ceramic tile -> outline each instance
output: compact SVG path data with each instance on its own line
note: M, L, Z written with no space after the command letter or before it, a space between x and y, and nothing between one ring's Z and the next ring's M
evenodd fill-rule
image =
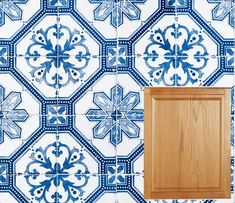
M0 164L2 167L1 173L6 174L26 173L26 166L30 161L30 156L33 152L30 147L36 146L36 139L41 136L43 129L45 130L48 128L44 124L46 117L44 116L28 115L13 113L9 113L1 117L0 124L0 141L1 139L0 148L1 153L0 160ZM45 144L45 140L38 143ZM17 160L13 164L12 159ZM19 161L22 164L24 165L19 165Z
M85 136L79 132L74 130L66 131L66 127L62 127L58 123L58 128L57 147L58 151L57 162L58 169L57 173L62 175L73 174L99 174L103 173L100 164L102 164L102 158L100 154L93 150L92 146L92 142L88 141ZM75 117L70 119L76 119Z
M117 32L118 40L122 40L127 42L127 38L133 39L133 35L138 36L140 36L143 32L143 30L145 30L152 26L153 22L157 20L162 13L167 13L170 15L175 15L175 8L167 5L167 1L165 4L161 5L160 1L150 0L148 1L142 0L138 1L120 1L119 4L119 17L118 19L119 25L117 28ZM128 56L132 55L134 53L129 53ZM128 43L125 44L128 46Z
M216 82L216 81L219 77L217 76L224 74L223 68L221 65L221 60L223 60L219 57L207 56L186 56L188 57L181 56L177 56L176 58L175 75L175 85L178 86L209 86L206 84L212 84ZM217 77L214 76L216 75Z
M30 34L32 38L33 33L31 28L38 23L35 22L40 21L40 17L44 9L41 1L36 2L32 0L27 1L27 0L21 1L2 1L0 7L1 7L0 30L0 44L7 47L9 56L15 56L21 54L25 54L24 50L22 46L21 40L26 40L28 45L32 42L29 37L24 35ZM57 10L51 10L51 13L57 14ZM44 23L42 22L45 26L45 20ZM24 47L26 48L29 46ZM18 44L18 46L15 45Z
M120 22L120 12L121 10L119 4L121 3L107 0L100 0L102 1L92 0L89 1L83 0L78 1L75 3L74 8L71 3L71 8L72 8L77 12L72 15L77 19L78 23L79 21L87 27L89 27L90 32L95 37L97 41L105 39L112 40L116 41L117 35L117 27L119 26ZM61 11L61 16L63 13L63 11Z
M41 175L36 173L32 174L26 175L16 175L12 177L14 183L12 196L7 196L7 201L9 201L8 197L9 198L13 196L16 200L12 202L30 202L34 203L39 202L57 202L58 198L57 187L59 181L58 180L57 176L53 174L45 174ZM12 183L11 183L9 187L12 187Z
M229 39L234 40L235 33L234 30L235 26L234 15L234 3L233 1L215 0L210 0L206 1L200 0L198 1L192 1L192 6L195 12L195 16L196 20L197 21L205 26L209 29L216 35L220 37L220 39ZM179 12L181 12L180 9Z
M1 146L1 151L5 151L5 154L1 153L6 157L12 154L12 159L17 160L13 163L8 159L9 169L9 174L23 174L27 175L32 174L57 174L57 151L58 151L56 135L57 133L57 126L48 126L46 120L47 122L47 116L33 116L28 119L24 126L19 124L19 134L17 139L17 137L9 139L10 134L12 138L11 132L4 132L4 137L5 139ZM11 148L8 147L10 144Z
M89 152L94 157L92 162L97 162L99 165L97 173L102 174L107 174L106 165L110 164L115 167L116 163L116 127L115 122L113 118L115 115L113 117L105 115L86 115L88 116L82 115L78 115L73 117L74 121L73 125L74 127L72 134L78 138L83 144L82 144Z
M28 57L22 56L18 56L13 58L12 66L10 67L15 70L14 71L13 75L26 87L23 88L27 89L40 101L48 99L53 100L57 100L58 95L58 83L59 85L58 76L58 69L59 65L58 60L56 56L49 57L43 56L34 56ZM37 113L40 114L42 113Z
M141 174L139 175L120 175L116 178L120 181L117 182L117 201L118 203L127 202L133 203L137 202L146 203L149 201L147 200L145 200L143 196L143 175Z
M85 174L81 175L77 174L79 175L57 175L58 183L57 185L58 201L55 202L70 202L94 202L101 203L106 202L115 203L115 196L116 186L115 184L111 184L107 181L109 181L109 176L105 175L89 175Z
M139 203L234 203L234 91L231 102L231 199L165 200L147 200L143 198L144 156L144 145L143 126L144 120L143 99L144 87L149 86L161 87L170 86L200 86L235 87L235 52L234 1L230 0L135 0L81 0L77 1L67 0L2 0L0 4L0 202L56 202Z
M196 86L200 85L204 86L208 86L227 87L232 87L234 84L234 76L235 78L234 71L234 67L235 67L233 62L234 58L233 57L225 56L211 56L207 57L190 57L184 61L188 62L192 65L189 69L190 71L188 75L188 78L190 78L189 82L184 85L191 86L189 85ZM193 82L193 79L197 79L197 81ZM200 72L201 70L201 74L200 76ZM181 74L184 75L186 74ZM183 77L182 78L184 81Z
M37 23L33 22L27 22L24 28L16 37L21 39L16 42L14 47L9 46L10 52L10 53L15 54L12 56L41 57L56 57L58 54L58 45L58 31L59 33L58 26L58 17L57 19L58 14L55 12L52 14L45 15L45 17L37 20Z
M148 27L139 31L138 32L135 36L134 42L129 41L125 42L128 44L132 44L132 47L128 49L128 56L135 56L152 57L156 57L161 56L159 57L168 56L175 56L176 54L177 49L176 45L177 37L177 23L175 13L169 13L168 15L164 15L155 17L156 18L149 22ZM121 40L120 40L119 44L123 44Z
M106 86L115 85L116 79L115 80L116 67L108 67L107 63L108 57L98 57L90 56L86 58L77 56L71 56L68 58L62 55L59 59L60 63L57 68L58 76L58 87L59 99L66 99L70 97L73 100L80 100L75 98L81 97L81 92L84 96L81 99L89 94L89 90L97 91L100 86L100 90L104 88L99 85L104 85L104 81L108 79ZM83 112L75 112L75 114L80 114ZM106 69L108 73L104 73Z
M144 56L136 57L132 58L132 67L129 67L130 71L128 71L130 76L131 77L138 83L141 88L148 86L160 87L169 86L176 86L176 79L175 81L176 76L176 72L177 66L179 63L177 64L177 57L175 56L150 55L149 55L148 56ZM120 73L124 73L124 71L119 71Z
M133 65L132 67L130 66L127 68L120 69L118 66L117 84L123 88L122 92L124 95L124 90L126 93L135 91L140 93L143 94L144 88L145 86L149 86L143 80L140 75L136 70L136 67L138 66ZM135 60L139 60L136 58L131 57L132 63L135 64ZM143 68L141 69L142 73L144 72ZM138 79L141 78L141 80Z
M176 55L179 56L196 56L221 55L218 44L219 44L216 38L214 40L213 36L214 32L210 30L207 29L198 21L187 14L181 13L177 13L176 24Z
M115 91L117 76L116 72L116 68L115 67L114 71L107 73L102 74L102 75L99 74L91 80L93 80L93 85L91 85L91 81L88 81L81 90L80 92L76 92L76 94L71 99L75 100L74 105L74 111L76 115L99 115L97 114L103 115L110 114L113 108L115 100ZM63 100L59 100L59 102L61 101Z
M1 114L5 114L10 118L8 119L13 119L13 117L17 115L21 115L22 117L23 118L19 118L15 117L16 121L18 118L20 121L24 121L29 115L39 115L41 114L41 110L40 97L37 91L33 90L28 82L25 78L21 77L21 75L15 72L15 74L11 74L7 71L0 71L0 102Z

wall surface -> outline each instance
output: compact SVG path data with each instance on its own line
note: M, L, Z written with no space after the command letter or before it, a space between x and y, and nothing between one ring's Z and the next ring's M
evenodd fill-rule
M232 88L235 82L234 76L235 56L235 0L80 0L2 0L0 4L0 203L33 202L49 203L47 202L118 203L234 203L234 92ZM231 87L232 94L231 103L231 199L223 200L145 200L143 196L143 186L144 170L143 165L144 147L143 123L144 119L143 100L143 91L145 86L212 86Z

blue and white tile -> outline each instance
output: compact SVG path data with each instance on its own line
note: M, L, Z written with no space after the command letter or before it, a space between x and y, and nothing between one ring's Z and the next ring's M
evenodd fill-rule
M117 68L117 85L121 86L123 90L119 90L121 91L120 94L124 94L125 91L127 95L128 92L136 91L134 92L139 92L139 97L143 97L142 96L144 90L144 86L146 86L146 84L145 82L139 74L138 76L137 70L136 72L134 68L135 64L136 57L128 57L128 59L131 63L129 67L129 65L125 67L121 68L118 65ZM142 106L143 108L143 103L141 100ZM142 65L142 69L143 71L143 67Z
M58 77L58 69L59 65L57 57L53 57L37 56L26 57L22 56L19 56L14 58L14 68L19 76L18 77L23 80L26 85L28 86L24 85L27 87L41 100L49 99L52 100L57 100L58 88L58 82L59 84Z
M25 147L25 145L29 145L29 143L32 138L35 134L36 131L40 128L42 121L43 120L41 116L19 115L10 113L0 118L0 149L1 153L0 158L0 163L6 166L6 168L5 172L8 174L12 174L17 172L15 168L13 165L12 157L14 156L15 158L20 156L22 152L22 151ZM16 115L14 117L10 116L12 115ZM21 169L19 169L20 173Z
M220 46L222 46L222 42L215 36L213 31L210 30L203 26L205 24L201 24L197 19L198 18L193 18L191 15L182 13L177 13L176 28L176 55L179 56L198 56L202 57L210 55L210 56L217 55L221 55L220 50Z
M12 72L9 72L5 69L6 70L0 70L0 98L1 113L4 114L8 114L8 116L16 116L15 119L17 119L17 115L20 115L25 117L26 119L28 115L39 115L40 113L40 102L37 91L32 91L31 87L23 77L13 69Z
M58 125L57 148L58 153L57 158L57 165L58 169L57 173L62 175L73 174L100 174L102 173L100 165L102 164L102 160L100 154L97 153L92 147L90 143L86 141L82 135L78 132L74 130L62 130L62 128L65 129L65 127L60 127L60 125Z
M16 200L16 202L29 202L33 203L40 202L44 203L49 202L57 202L58 196L57 190L58 180L57 176L53 174L45 174L31 173L33 174L25 175L16 175L11 178L13 178L12 183L8 186L12 188L14 197Z
M69 8L69 2L70 4L69 0L47 0L47 7L51 9L57 9L58 13L59 11L59 9L64 8Z
M117 101L115 105L116 109L116 128L117 150L117 165L116 170L120 173L125 173L130 174L139 172L140 170L134 168L133 164L143 151L143 138L144 140L143 132L144 110L144 93L140 86L135 79L128 74L121 72L123 73L118 72L118 76L117 91L119 99ZM143 167L143 165L140 166Z
M175 86L209 86L208 84L212 85L212 84L216 83L218 77L218 76L223 74L223 68L221 65L221 59L220 57L202 56L188 56L186 57L182 56L178 56L176 57L175 70ZM215 74L217 77L214 77Z
M35 174L45 175L49 174L56 175L59 167L57 163L58 155L58 148L59 150L58 143L56 138L57 128L55 127L48 127L44 126L35 130L35 131L31 133L31 140L25 140L23 144L17 151L14 155L13 170L14 174L22 174L26 175ZM42 118L44 121L42 125L45 125L46 118Z
M101 203L106 202L115 203L115 197L116 185L109 184L107 175L93 175L95 176L85 174L83 175L58 175L58 182L57 186L58 200L57 202L65 203L80 202L94 202Z
M176 13L177 12L179 8L187 8L189 3L189 1L187 0L167 0L166 3L167 7L174 7L176 9Z
M226 73L225 73L221 75L220 75L216 81L213 85L213 86L218 87L232 87L234 84L235 79L235 75L231 73L230 74Z
M192 6L195 12L197 17L197 21L200 23L206 23L212 31L213 32L221 38L224 39L231 39L233 40L235 36L234 27L235 29L235 18L234 1L232 0L225 1L223 0L210 0L206 1L201 0L197 1L193 1Z
M117 130L116 134L117 140L117 167L123 168L121 172L122 173L126 173L130 174L135 173L139 173L143 171L143 168L141 155L143 154L144 150L144 140L142 136L143 136L143 122L137 121L132 118L130 119L120 119L119 123L117 125ZM141 164L139 168L138 164ZM134 163L136 162L137 164Z
M85 92L89 91L88 88L91 89L94 84L100 80L101 76L105 71L102 69L106 69L102 63L108 57L103 57L87 56L87 57L71 55L71 56L66 57L64 56L58 57L58 65L57 69L58 79L58 86L59 98L64 99L73 98L77 98L79 94L76 94L84 91ZM112 78L110 82L116 82Z
M151 26L153 21L154 21L159 17L160 13L167 12L172 13L174 16L175 12L175 8L167 8L166 3L164 6L164 1L147 0L133 1L127 1L123 0L119 2L119 6L118 13L119 11L118 20L117 34L118 40L128 41L125 39L133 39L134 36L139 35L142 33L143 28L146 29Z
M58 39L59 35L58 22L57 13L52 13L54 14L46 14L41 18L37 19L37 22L27 24L18 36L14 47L10 46L10 50L14 52L14 56L23 56L39 58L40 57L45 57L49 59L57 56L58 48Z
M76 202L113 202L195 203L232 203L233 199L223 200L143 200L143 159L144 155L143 122L143 87L148 86L207 86L230 87L234 86L234 0L225 1L221 0L169 0L165 1L145 0L134 1L84 0L75 1L67 0L41 0L36 2L30 0L0 2L0 126L2 143L0 143L0 201L9 202ZM232 186L234 192L234 154L232 154L231 165ZM231 149L234 150L234 136L231 136ZM231 130L234 130L234 116L232 116ZM68 162L70 167L64 167Z
M117 146L117 160L116 173L120 175L126 174L131 175L129 174L136 175L143 174L144 172L144 142L143 140L139 140L139 145L136 145L135 149L130 150L126 150L124 151L122 147Z
M10 57L11 59L10 55L9 48L7 45L0 45L0 66L1 68L8 67L10 62Z
M116 117L115 113L112 115L80 115L74 116L74 129L73 131L77 138L83 142L87 149L91 152L93 157L98 157L92 162L97 162L98 160L99 165L98 174L107 174L107 169L106 164L110 164L115 167L116 163L116 131L115 118Z
M77 60L80 60L85 59L91 56L103 56L103 54L100 49L101 49L101 44L102 42L98 39L96 34L95 31L90 28L86 27L80 20L77 16L72 15L72 13L60 13L58 20L58 56L64 56L67 58L72 56L76 57ZM78 4L80 3L79 1Z
M27 22L29 22L36 17L38 13L42 12L43 8L42 2L40 1L26 0L17 1L13 0L14 1L2 1L0 5L0 42L7 45L9 47L11 47L11 40L18 40L20 39L19 35L22 35L24 31L22 32L27 24ZM16 54L12 49L9 55L11 56L15 56ZM35 22L34 20L33 25Z
M234 65L229 61L233 61L228 57L218 56L220 57L214 56L209 56L207 57L186 57L188 58L180 57L176 59L178 60L180 65L178 69L176 69L176 81L178 86L209 86L232 87L234 84ZM187 67L187 71L183 72L183 68L186 69ZM177 80L179 75L179 80Z
M19 202L15 196L14 198L14 195L7 191L1 191L0 196L1 194L1 200L4 202L18 203Z
M160 16L151 23L144 29L140 31L141 35L139 34L135 37L132 43L132 47L128 49L128 56L135 56L152 57L163 56L161 57L168 56L175 56L176 54L176 42L177 38L176 19L175 13L171 13L168 15L162 15ZM119 44L122 43L120 39Z
M116 96L115 90L117 79L116 69L115 67L112 71L107 73L103 72L102 75L98 74L86 83L86 85L81 90L81 91L74 95L73 98L75 100L74 105L75 110L74 108L75 115L88 115L86 116L93 115L103 115L103 116L112 114L113 112L113 108L115 101L115 94ZM104 69L104 67L101 68Z
M132 74L137 74L144 81L138 80L138 82L142 82L143 86L206 86L215 85L219 81L221 77L229 75L229 80L223 86L227 86L231 87L233 83L234 68L232 65L228 65L228 57L207 56L203 57L199 56L176 56L167 58L163 57L139 57L135 58L135 64L133 67L134 69Z
M69 108L67 104L60 104L54 103L56 104L49 104L45 105L45 109L47 116L46 125L49 126L57 127L58 126L68 126L69 120L68 114L69 110Z
M149 55L151 56L141 57L137 57L132 60L135 60L132 66L132 71L131 69L130 75L132 75L136 78L137 76L139 84L140 82L143 87L148 86L162 87L167 86L175 86L175 82L176 56L171 56L167 57L161 56L157 56Z
M93 0L88 0L90 1L83 0L79 0L81 1L76 1L75 6L74 8L77 13L74 16L80 21L87 26L96 37L97 39L101 38L105 39L109 39L116 40L117 36L117 28L120 23L120 9L119 2L115 1L99 0L101 1ZM61 13L59 14L62 14L62 10Z
M8 164L3 162L4 161L0 162L0 186L4 186L4 185L8 184L8 180L9 174Z
M123 181L119 181L117 184L117 202L120 203L126 202L131 203L139 202L142 203L147 203L148 201L149 200L145 200L143 196L143 176L142 174L136 175L127 175L123 174L122 176L122 180L120 177L119 179Z

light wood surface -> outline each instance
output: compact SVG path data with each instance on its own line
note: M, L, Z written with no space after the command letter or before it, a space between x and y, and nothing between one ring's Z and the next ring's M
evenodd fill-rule
M230 89L222 88L167 88L145 88L145 97L144 108L145 112L144 131L145 144L144 149L144 195L146 199L209 198L230 198Z

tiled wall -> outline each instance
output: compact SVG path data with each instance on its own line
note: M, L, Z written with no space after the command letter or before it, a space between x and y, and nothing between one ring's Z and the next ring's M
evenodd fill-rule
M143 91L145 86L217 86L234 87L235 43L235 0L83 0L0 0L0 203L31 202L49 203L54 202L63 203L67 202L88 203L234 203L234 133L231 132L231 186L232 198L228 200L145 200L143 196L143 183L144 171L143 164L144 146L143 123L144 119L143 100ZM234 102L231 98L231 128L234 132Z

